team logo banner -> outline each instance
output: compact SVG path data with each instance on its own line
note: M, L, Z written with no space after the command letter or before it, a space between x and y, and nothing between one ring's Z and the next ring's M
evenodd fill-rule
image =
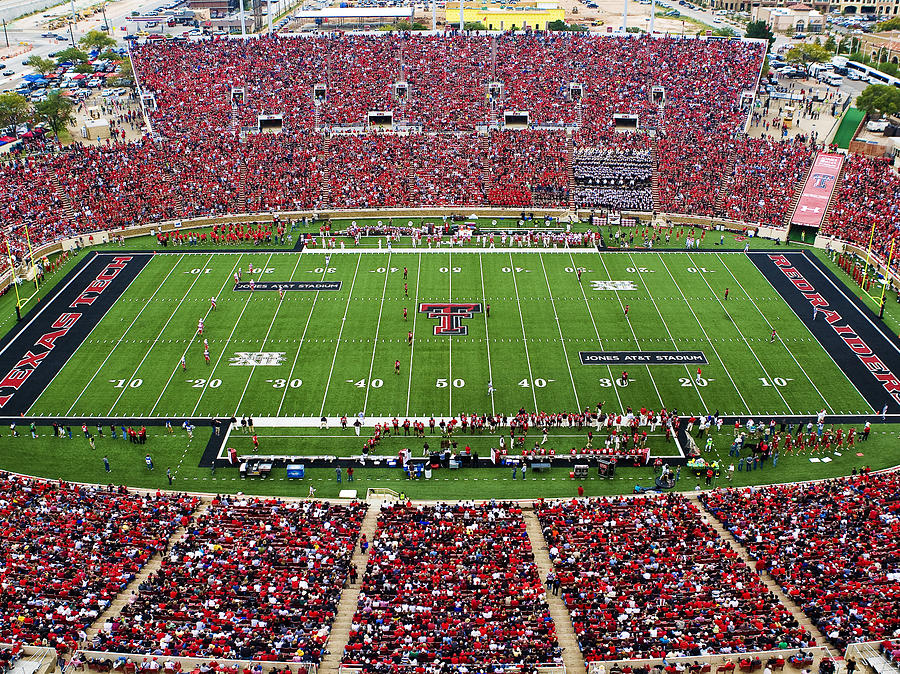
M646 365L665 364L704 364L708 362L702 351L603 351L599 352L579 352L580 359L582 364L620 365L629 364L642 364Z
M229 365L234 366L274 366L281 365L285 359L285 352L236 352L229 360Z
M837 182L843 162L843 155L837 154L819 153L816 157L804 185L796 207L791 219L792 224L820 227L824 219L826 210Z
M233 289L237 291L277 291L280 289L286 291L337 291L341 289L342 281L290 281L282 282L260 281L259 282L251 281L237 283Z
M480 303L420 303L419 311L427 314L429 318L439 319L438 325L434 326L434 335L443 336L467 336L467 326L462 324L462 319L472 318L474 314L482 312L482 307Z

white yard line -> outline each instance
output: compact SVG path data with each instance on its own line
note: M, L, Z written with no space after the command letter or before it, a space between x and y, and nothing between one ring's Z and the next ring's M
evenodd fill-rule
M755 351L751 346L741 330L735 325L736 330L758 364L765 376L771 382L772 378L759 358ZM727 312L723 303L716 292L714 291L706 278L706 274L701 272L697 274L703 279L709 290L719 304L722 309ZM793 415L794 411L781 392L780 388L773 384L773 386L790 413ZM692 265L699 270L689 253L686 254Z
M291 367L278 408L276 412L276 416L281 416L281 412L290 386L299 356L301 350L309 327L316 303L321 291L317 290L302 334ZM327 272L327 263L323 267L323 273L321 281L323 281Z
M593 326L598 343L599 348L603 351L603 343L586 294L583 285L579 284L581 292L585 302L587 310ZM616 379L611 369L611 365L607 365L608 372L617 398L619 407L617 411L624 413L625 409L623 405L617 384L615 383ZM573 270L577 268L574 258L571 252L569 254Z
M547 286L552 308L554 313L554 318L557 326L561 344L570 378L572 388L576 403L576 409L580 411L582 410L573 374L569 360L565 339L563 335L557 311L555 306L555 302L543 259L539 253L539 259L541 263L543 272Z
M716 349L705 330L702 323L697 316L688 300L663 259L662 254L657 252L657 255L684 300L685 303L698 324L705 338L712 349L715 355L739 396L744 406L745 410L750 411L750 407L741 393L723 360Z
M279 312L284 303L283 299L279 296L279 302L275 312L262 342L258 350L263 351L269 336L276 320ZM233 416L237 416L253 375L258 365L254 364L251 368L251 370L235 409ZM297 256L297 260L288 280L292 281L300 262L302 255L302 251ZM287 389L290 379L284 388ZM323 273L323 281L324 279L324 271ZM269 266L267 261L266 266Z
M184 255L181 255L150 297L143 305L132 321L123 333L121 338L116 341L111 349L67 411L66 415L70 415L78 402L100 373L114 352L123 341L125 337L133 327L144 311L150 304L165 284L171 275L184 258ZM82 343L82 345L90 338L96 328L101 324L102 320L96 323L94 327ZM62 370L62 367L47 385L48 389ZM77 353L77 349L69 358L70 360Z
M392 253L388 250L388 256L385 268L385 276L383 288L381 295L378 318L373 343L372 355L370 361L370 368L366 384L366 390L362 412L363 411L364 416L367 410L367 405L370 389L371 391L371 381L373 372L381 321L383 314L384 299L386 292L387 283L391 273L390 259Z
M345 324L355 282L362 257L362 255L359 255L351 285L337 340L330 370L323 397L322 406L319 415L320 417L324 415L325 406L335 363L337 356L344 327Z
M196 412L205 393L209 388L209 382L214 379L214 375L221 361L243 315L253 296L252 290L248 295L237 319L234 323L228 337L219 354L207 379L206 383L203 387L193 410L191 416L195 416ZM156 405L158 405L161 399L163 394L177 371L177 366L170 375L165 388L157 400ZM220 294L234 274L234 270L240 261L240 258L233 267L229 276L224 283L220 290ZM270 256L263 268L267 267L272 256ZM191 337L188 347L189 347L197 333Z
M485 325L485 343L486 347L489 381L492 386L492 370L490 352L490 343L488 323L486 293L483 274L483 263L480 255L479 262L482 290L482 296L484 304L482 309ZM493 391L490 392L492 414L495 414L495 404Z
M414 305L413 310L414 315L412 328L413 338L413 342L410 348L410 356L408 380L408 387L406 407L406 417L409 417L410 404L411 400L411 391L413 367L413 359L415 343L417 339L415 328L418 311L418 294L421 269L421 255L418 255L417 274Z
M210 253L209 257L202 267L200 273L198 273L181 299L177 304L154 340L149 347L133 372L126 380L127 383L133 380L143 364L171 321L180 306L190 293L195 285L203 275L203 269L206 269L215 255ZM126 384L107 413L107 416L112 416L113 411L128 388ZM156 406L150 412L151 417Z
M452 365L452 349L453 337L451 334L448 338L448 393L449 397L448 402L448 417L453 418L452 399L453 384ZM452 279L453 275L452 258L452 249L448 255L448 302L452 303Z
M632 266L635 270L651 301L675 349L679 351L679 347L666 322L648 286L644 280L643 275L630 252L629 251L628 256ZM696 383L692 383L692 387L697 394L704 412L708 412L709 410ZM686 364L684 366L687 377L691 382L695 382L695 377Z
M655 390L661 406L663 409L665 406L662 396L654 379L650 366L645 366L649 378ZM624 316L627 323L635 341L636 348L640 351L642 348L638 339L631 320ZM613 290L614 294L624 315L624 306L618 290ZM600 254L599 256L605 272L608 278L612 280L605 262L603 254ZM633 266L634 262L629 255ZM615 384L615 379L612 380ZM648 294L650 294L648 289ZM574 260L573 265L574 268Z
M515 265L510 251L509 255L510 265L514 283L514 289L519 313L527 364L529 372L529 381L532 392L535 412L539 410L536 400L536 395L535 391L534 380L525 331L516 279Z
M830 413L835 413L833 408L797 359L788 345L784 343L780 334L776 333L778 340L784 347L788 354L804 375L820 397ZM769 329L774 329L774 327L759 307L751 295L746 290L719 253L715 253L717 257L729 273L736 284L748 298L766 323ZM759 270L756 265L751 263L751 265L758 273ZM805 328L805 324L801 321L798 322ZM762 277L768 282L764 276Z

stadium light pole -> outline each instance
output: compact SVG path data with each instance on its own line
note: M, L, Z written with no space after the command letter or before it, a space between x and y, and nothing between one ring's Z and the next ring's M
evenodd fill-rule
M459 16L460 32L464 31L464 0L460 0Z
M654 32L655 12L655 0L651 0L651 10L649 26L649 31L651 38Z
M268 34L271 35L273 30L273 25L272 4L273 0L267 0L268 27Z
M437 7L436 2L438 0L432 0L432 15L431 28L432 32L436 32L436 11Z
M238 0L241 28L241 32L242 38L246 38L246 28L244 8L244 0Z
M627 33L627 29L628 7L628 0L624 0L623 11L623 25L622 27L623 33Z

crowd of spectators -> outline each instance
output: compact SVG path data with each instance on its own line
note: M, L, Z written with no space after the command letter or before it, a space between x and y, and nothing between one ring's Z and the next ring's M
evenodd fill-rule
M352 572L351 557L368 505L356 501L342 506L316 501L290 502L219 496L190 527L185 537L173 546L159 570L143 583L119 615L97 636L96 650L178 656L318 662L329 635L341 591Z
M900 639L900 471L844 479L738 490L719 490L700 495L704 504L713 513L822 631L842 651L850 642Z
M725 177L721 213L723 217L741 221L756 222L766 226L781 226L792 205L792 198L812 163L813 151L809 145L796 139L780 142L767 138L742 138L736 141L732 150L735 160L733 170Z
M154 554L163 551L176 527L185 523L196 506L196 499L178 494L152 495L128 492L124 489L82 486L4 475L0 477L0 614L0 641L70 647L80 642L83 632L127 585Z
M558 207L567 205L569 183L567 141L565 131L541 131L523 130L512 132L492 131L489 143L487 199L490 204L508 206L533 206Z
M680 495L670 494L635 498L579 499L570 501L538 502L535 506L583 655L587 661L731 653L809 646L811 637L722 538L700 517L697 508Z
M541 663L561 663L561 653L540 577L537 571L520 507L513 503L416 505L403 503L382 508L342 663L346 665L362 665L367 672L394 672L397 666L412 665L435 671L459 671L458 667L488 668L500 664L531 666Z

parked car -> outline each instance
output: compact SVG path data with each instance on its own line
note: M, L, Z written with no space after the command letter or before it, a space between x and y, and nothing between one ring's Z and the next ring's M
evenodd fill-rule
M877 133L885 131L889 125L889 122L886 120L875 120L873 121L869 121L866 125L867 131Z

